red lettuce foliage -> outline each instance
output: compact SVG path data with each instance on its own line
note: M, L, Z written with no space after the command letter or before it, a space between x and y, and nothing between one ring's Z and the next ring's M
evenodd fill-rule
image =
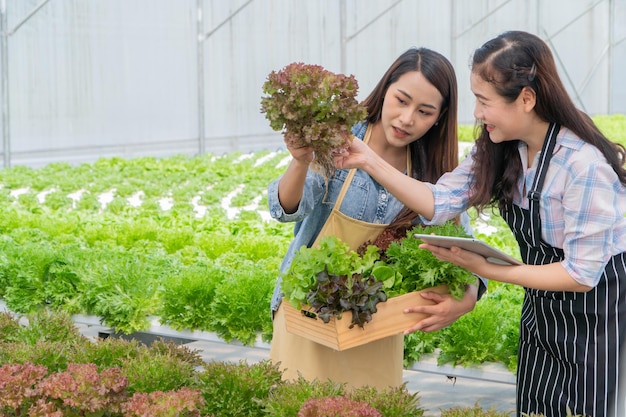
M366 402L352 400L346 397L324 397L306 400L296 416L301 417L382 417L381 413Z
M261 111L270 122L272 129L284 132L285 141L289 145L313 147L316 156L311 166L327 178L334 174L333 151L347 147L352 139L351 126L367 117L366 109L356 99L358 84L354 76L332 73L321 66L301 63L291 63L281 70L271 72L263 86L263 91L266 95L261 100Z
M54 373L38 383L36 393L40 395L42 400L37 403L53 406L59 411L77 409L85 412L92 413L103 410L121 412L121 403L127 396L126 389L127 381L118 368L105 369L100 374L95 364L68 364L67 371Z
M44 378L48 374L48 369L44 366L27 363L25 364L11 364L0 367L0 412L9 409L17 409L37 395L34 390L35 385Z
M372 315L377 312L377 303L387 301L387 296L382 289L383 283L371 275L366 277L361 274L345 275L338 275L330 273L326 269L317 274L317 287L307 293L307 300L315 312L324 323L328 323L333 316L340 318L344 311L350 311L352 315L350 329L357 325L362 328L373 319Z
M124 404L125 416L134 417L139 417L152 415L163 417L200 417L200 411L197 407L204 404L204 400L201 391L189 388L182 388L174 392L163 392L159 391L150 393L135 393L131 399Z
M200 416L199 407L203 406L204 400L200 391L187 388L168 392L154 392L149 394L135 393L130 399L127 389L127 381L118 368L110 368L99 372L94 364L68 364L67 371L49 374L45 366L24 363L0 366L0 415L7 416L55 417L96 415L119 416Z

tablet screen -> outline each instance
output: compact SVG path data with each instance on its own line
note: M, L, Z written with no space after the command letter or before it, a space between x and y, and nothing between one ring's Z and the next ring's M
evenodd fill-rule
M443 236L424 234L415 234L414 237L428 244L448 248L455 246L481 255L486 258L489 262L505 265L521 265L522 262L478 239L470 238Z

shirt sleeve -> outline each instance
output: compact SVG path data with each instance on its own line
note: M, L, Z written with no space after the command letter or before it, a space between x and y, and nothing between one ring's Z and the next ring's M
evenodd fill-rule
M474 149L471 154L465 159L452 171L445 174L434 184L425 183L433 193L435 205L434 206L434 215L432 219L428 220L420 216L423 223L427 225L440 224L445 222L459 215L467 210L470 191L470 186L473 176L471 169L473 162Z
M325 183L322 177L309 169L304 185L302 198L295 213L286 213L279 200L278 195L278 185L282 176L270 183L268 187L268 202L270 214L272 218L280 222L294 222L301 221L313 211L315 204L315 198L323 193L325 189Z
M593 287L597 285L606 264L615 253L620 253L621 249L615 247L617 240L614 234L616 226L624 221L618 199L623 190L618 178L612 168L602 157L594 161L583 161L577 164L571 164L568 169L572 171L571 180L567 183L564 191L562 203L563 207L564 237L563 247L565 258L562 262L563 266L574 279L581 284Z

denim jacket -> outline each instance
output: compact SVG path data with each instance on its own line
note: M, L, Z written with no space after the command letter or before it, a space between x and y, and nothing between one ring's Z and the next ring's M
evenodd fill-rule
M349 170L337 170L335 174L328 182L328 191L323 177L309 168L307 175L301 200L296 211L290 214L285 213L278 199L278 188L279 178L270 183L268 187L268 196L269 210L272 217L281 222L295 222L294 231L294 237L280 266L280 272L271 301L271 311L277 311L283 295L280 286L282 279L280 275L285 274L289 269L295 253L303 246L310 247L314 242L334 206L335 202L348 174ZM340 211L347 216L370 223L390 224L404 205L364 171L357 170L350 186L341 205ZM367 127L367 123L363 122L353 126L352 133L359 139L363 140ZM462 223L469 232L469 218L465 214Z

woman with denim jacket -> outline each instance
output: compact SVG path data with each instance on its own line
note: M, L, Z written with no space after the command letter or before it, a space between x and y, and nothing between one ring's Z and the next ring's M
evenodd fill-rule
M440 54L425 48L412 48L401 55L390 67L364 102L368 112L365 121L354 126L352 131L358 139L366 140L371 148L396 170L417 179L434 182L444 173L452 170L458 163L457 124L457 84L454 69L448 60ZM282 295L279 276L271 303L274 324L270 355L273 363L279 363L285 379L294 379L301 375L308 380L329 380L345 383L350 387L369 385L379 388L396 387L402 385L403 357L403 334L397 335L343 351L334 350L287 332L281 307ZM294 238L281 265L281 275L288 271L295 253L303 246L309 247L314 244L328 219L350 170L338 170L328 181L308 167L315 157L310 147L295 148L287 146L293 158L285 173L267 187L271 216L281 222L295 222ZM390 224L408 224L417 217L365 171L355 170L343 199L336 209L347 219L380 229ZM429 292L423 296L435 303L431 306L415 307L411 311L430 314L428 318L419 321L407 331L433 331L443 328L474 308L478 294L479 284L470 287L462 300L458 301L449 296ZM338 236L343 240L350 236Z

